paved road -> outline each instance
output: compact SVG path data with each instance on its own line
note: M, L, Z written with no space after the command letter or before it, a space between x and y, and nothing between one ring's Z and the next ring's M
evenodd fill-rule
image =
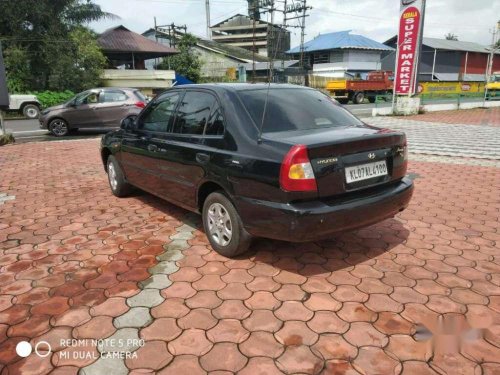
M13 133L18 142L24 142L46 140L60 140L50 135L46 130L40 130L38 120L8 120L6 123L6 128ZM358 105L350 104L344 106L350 111L358 117L371 117L372 109L376 107L390 107L392 103L365 104ZM78 133L64 139L78 139L98 137L110 130L108 129L89 129L79 131ZM435 104L443 104L456 102L456 100L445 99L443 100L436 100L432 102ZM464 100L464 101L471 102L479 101L482 99L475 98Z
M0 209L0 374L40 374L76 372L89 375L138 373L187 374L225 373L254 374L268 373L421 374L498 374L500 351L498 320L500 309L498 244L500 240L498 185L500 169L433 163L410 163L410 170L417 186L408 209L393 219L325 241L295 245L280 241L256 240L249 253L232 260L213 253L200 226L200 218L143 192L119 200L110 193L102 166L95 141L34 143L2 148L0 192L10 199ZM26 340L41 347L44 358L34 353L23 359L15 353L18 342Z
M492 126L457 124L450 124L435 122L428 122L403 119L388 117L376 117L366 119L366 122L377 127L384 127L405 132L408 138L411 152L417 154L422 154L469 158L496 160L500 160L500 127Z
M23 119L21 120L8 120L5 122L7 131L13 133L16 139L16 142L22 143L24 142L41 141L62 140L53 136L46 130L42 130L39 128L39 124L37 120L31 120ZM72 139L80 139L100 137L111 129L106 129L98 128L94 129L81 130L77 134L64 138L65 140Z
M383 103L371 104L360 104L362 105L350 104L344 106L354 114L360 117L370 117L372 114L372 109L376 107L381 108L391 107L392 103L390 102L381 102ZM440 100L425 100L422 104L450 104L457 103L457 99L444 99ZM466 103L481 102L484 100L481 98L468 98L466 99L462 98L460 103Z

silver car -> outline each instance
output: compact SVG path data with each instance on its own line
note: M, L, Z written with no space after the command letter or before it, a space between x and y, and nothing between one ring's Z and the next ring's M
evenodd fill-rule
M47 129L55 136L60 137L68 135L70 132L85 128L101 128L105 127L116 128L120 126L121 121L125 118L138 115L146 105L147 99L138 89L126 88L96 88L77 94L75 97L63 104L48 108L42 111L39 120L41 129Z

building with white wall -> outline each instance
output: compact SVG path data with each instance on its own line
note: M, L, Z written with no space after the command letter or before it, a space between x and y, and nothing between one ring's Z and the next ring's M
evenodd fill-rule
M394 52L393 48L368 38L361 35L353 34L349 31L344 31L321 34L304 45L304 60L307 67L312 68L314 74L327 77L342 77L346 75L364 75L368 72L381 69L381 58L383 53L389 53ZM296 47L286 52L288 55L295 59L300 59L300 47Z

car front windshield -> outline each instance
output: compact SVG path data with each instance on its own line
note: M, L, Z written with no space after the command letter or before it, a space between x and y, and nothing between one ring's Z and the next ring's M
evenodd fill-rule
M262 128L263 133L304 130L350 126L362 126L362 122L323 93L315 90L288 88L271 88L268 95L268 89L247 90L238 92L241 99L256 125ZM266 109L264 122L262 123L263 114L265 105ZM267 106L264 104L267 98Z

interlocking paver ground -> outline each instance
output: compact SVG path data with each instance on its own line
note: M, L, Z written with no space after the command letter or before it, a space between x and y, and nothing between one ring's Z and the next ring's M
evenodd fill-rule
M405 119L437 123L460 124L476 125L500 127L500 107L493 107L491 108L479 108L467 110L449 111L444 111L430 112L413 116L402 117L401 119Z
M200 226L200 219L143 192L122 200L111 196L97 151L98 142L91 140L78 142L36 143L0 148L0 192L15 197L0 207L0 374L78 373L92 374L160 371L164 374L191 374L224 371L256 374L265 370L271 373L424 374L495 374L500 370L500 194L500 168L447 163L447 159L409 163L417 190L409 208L397 217L365 229L316 243L294 244L260 239L255 241L248 255L230 260L213 253ZM24 360L15 354L15 345L24 339L35 344L43 340L51 343L52 351L45 359L32 354ZM115 348L110 342L65 349L59 338L109 338L131 340L124 348ZM100 358L112 352L135 354L135 358Z

